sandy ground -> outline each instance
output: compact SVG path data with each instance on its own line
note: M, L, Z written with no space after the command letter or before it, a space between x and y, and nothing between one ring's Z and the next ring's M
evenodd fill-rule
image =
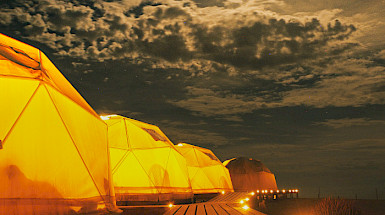
M310 215L314 214L313 210L314 206L322 199L303 199L289 199L277 200L266 202L266 209L259 211L266 213L270 215ZM385 200L348 200L353 202L356 208L360 210L362 215L385 215Z

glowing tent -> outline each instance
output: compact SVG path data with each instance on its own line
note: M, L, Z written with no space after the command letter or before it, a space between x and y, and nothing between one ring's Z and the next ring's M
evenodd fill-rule
M220 160L215 156L211 150L196 146L185 143L179 143L176 147L177 149L186 159L188 169L192 188L195 194L212 193L219 193L223 191L228 192L232 192L233 188L231 180L228 169L224 167Z
M51 62L44 53L37 49L21 42L0 34L0 138L0 214L63 214L76 212L84 213L101 209L114 209L113 196L113 189L110 182L107 136L107 126Z
M112 172L116 196L117 201L146 202L161 202L170 200L185 199L191 199L193 196L187 170L186 162L183 156L177 151L172 143L160 129L156 126L120 116L116 115L102 116L108 126L108 134L110 146L110 155Z
M234 189L236 191L251 191L263 189L272 189L276 190L277 186L274 174L263 164L262 165L261 161L250 158L241 157L239 158L235 158L228 160L223 163L229 170Z

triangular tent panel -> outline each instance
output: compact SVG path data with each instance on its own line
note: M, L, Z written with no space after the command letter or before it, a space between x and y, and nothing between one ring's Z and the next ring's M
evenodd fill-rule
M274 174L263 164L262 165L261 161L249 158L240 157L223 162L229 170L235 191L252 191L264 189L271 189L276 190L277 186Z
M2 121L0 129L0 214L47 214L86 213L105 208L114 210L113 191L110 178L107 139L107 126L96 114L80 95L40 50L8 37L0 33L0 101L2 101L0 108L0 117Z
M157 126L152 125L135 120L116 115L102 116L109 127L109 146L111 150L111 159L116 197L118 201L143 202L150 202L165 201L179 199L188 199L192 197L192 192L187 169L186 162L182 155L177 152L173 144ZM124 155L121 151L127 151L129 155ZM127 145L128 149L122 149ZM114 151L119 149L119 153Z
M189 144L185 143L179 143L176 147L179 152L186 158L187 164L189 170L189 174L192 187L194 193L198 194L209 193L232 192L233 189L230 176L228 171L223 165L217 157L213 154L211 150Z

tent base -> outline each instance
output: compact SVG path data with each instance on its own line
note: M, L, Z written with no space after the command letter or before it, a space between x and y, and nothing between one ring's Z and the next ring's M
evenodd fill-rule
M99 213L108 212L105 203L99 198L75 199L64 199L24 198L0 198L0 214L28 215L37 214L48 214L46 215L55 214L78 214Z
M191 203L193 198L193 194L189 193L174 193L152 194L122 194L116 193L115 196L116 194L117 205L120 206L142 205L161 205L173 203L173 204L180 203Z

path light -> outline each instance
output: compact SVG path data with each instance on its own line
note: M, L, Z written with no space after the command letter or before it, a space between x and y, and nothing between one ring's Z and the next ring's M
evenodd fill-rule
M264 190L262 190L262 193L264 193Z
M220 192L223 194L225 194L225 191Z
M283 193L287 192L285 191L287 190L282 190Z
M244 200L241 200L240 203L243 204L244 204Z
M298 193L298 189L296 189L295 192Z
M256 194L253 192L249 193L253 196Z
M181 146L180 147L184 145L182 143L178 143L177 146Z
M275 191L271 190L270 189L270 193L273 193Z
M289 190L289 193L293 192L291 191L293 190Z
M277 190L276 192L279 193L281 191Z
M245 198L246 202L247 201L251 200L249 198Z
M260 193L259 189L258 191L257 189L257 193Z
M249 206L245 205L241 208L243 208L245 210L249 209Z
M171 202L168 206L169 208L173 207L173 204Z

